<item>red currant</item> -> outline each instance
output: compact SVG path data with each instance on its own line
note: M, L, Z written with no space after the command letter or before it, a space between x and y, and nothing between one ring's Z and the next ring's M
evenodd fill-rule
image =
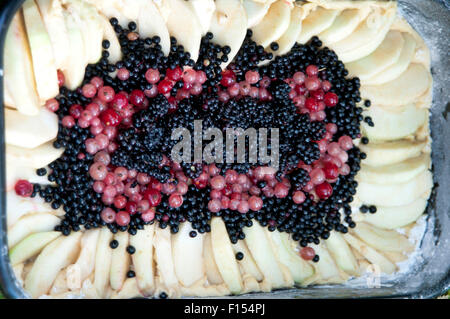
M138 206L136 202L132 201L128 201L125 207L126 211L131 215L133 215L137 212Z
M128 212L124 211L120 211L115 215L116 223L120 226L127 226L130 222L130 215Z
M318 103L315 99L310 97L311 98L307 98L305 102L305 106L309 111L313 112L317 112L319 108L319 104Z
M172 90L173 86L173 84L170 80L166 79L163 79L158 85L158 91L160 94L164 94L168 93Z
M69 112L70 114L74 119L78 119L83 111L83 109L81 105L77 104L74 104L70 107Z
M119 94L116 94L111 102L111 105L114 110L119 111L123 109L127 104L128 106L128 101L127 97L123 94L121 93L117 93Z
M305 260L312 260L315 256L315 252L313 248L309 247L303 247L300 251L300 256Z
M338 101L338 97L335 93L329 92L327 92L324 97L324 101L325 105L329 107L333 107L337 105Z
M311 91L310 93L310 97L314 98L317 101L323 101L324 97L324 91L322 90L314 90L316 91Z
M108 109L103 112L102 112L100 116L103 123L108 126L117 126L119 125L121 121L121 117L120 116L117 112L112 109Z
M18 196L26 197L30 197L33 192L33 186L29 181L25 180L18 180L15 185L15 191Z
M325 183L320 184L315 187L315 189L317 196L321 199L325 199L329 198L332 194L333 190L332 186L327 182L323 182Z
M222 79L219 83L225 87L229 87L232 86L235 82L236 79L235 74L232 70L226 70L222 72Z
M139 106L143 106L145 98L145 95L143 91L141 90L136 90L133 90L130 95L130 103L131 103L136 106L141 107Z
M167 69L166 75L170 80L177 81L181 79L183 75L183 73L182 69L178 66L174 69Z
M144 198L148 200L151 207L155 207L159 205L161 201L162 197L160 192L154 189L150 188L151 189L147 189L144 193Z
M339 174L339 170L338 166L333 163L329 162L328 162L326 163L325 164L323 170L325 173L325 177L328 179L335 179L337 178Z

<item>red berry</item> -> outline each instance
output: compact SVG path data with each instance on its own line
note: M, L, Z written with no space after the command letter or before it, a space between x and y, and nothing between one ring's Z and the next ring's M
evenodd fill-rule
M130 103L131 103L136 106L143 106L145 99L145 95L143 91L141 90L136 90L133 90L130 95Z
M171 194L168 200L170 207L175 208L176 208L180 207L183 203L183 198L180 194L176 193L172 193L174 194Z
M115 95L115 92L113 88L109 86L104 86L100 88L99 87L98 93L99 94L97 94L100 100L105 103L110 102L112 101Z
M134 215L137 211L138 206L136 202L132 201L128 201L126 204L125 208L127 212L131 215Z
M324 101L325 105L329 107L333 107L337 105L338 101L338 97L335 93L329 92L327 92L324 97Z
M83 109L81 105L77 104L74 104L70 107L69 112L70 114L74 119L78 119L83 111Z
M300 256L305 260L312 260L315 256L315 252L313 248L309 247L303 247L300 251Z
M173 84L170 80L166 79L163 79L158 85L158 91L160 94L164 94L168 93L172 90L173 86Z
M207 180L197 179L199 178L195 179L194 179L193 183L198 189L202 189L206 187L208 182Z
M117 126L119 125L121 121L121 117L120 116L117 112L112 109L108 109L101 113L100 117L103 123L108 126Z
M307 98L305 102L305 106L309 111L313 112L317 112L319 108L319 104L318 103L315 99L310 97L311 98Z
M33 186L29 181L25 180L18 180L15 185L15 191L18 196L26 197L30 197L33 192Z
M155 217L155 209L153 208L149 208L151 209L148 209L141 214L141 217L144 222L151 222Z
M174 69L167 69L166 74L169 79L175 81L177 81L181 79L183 75L183 73L182 69L178 66Z
M324 167L323 169L325 173L325 177L328 179L335 179L337 178L339 174L339 170L338 166L333 163L329 162L327 162Z
M231 70L226 70L222 72L222 79L220 83L222 85L225 87L229 87L233 85L234 84L236 79L235 77L235 73Z
M126 226L129 224L130 220L130 216L128 212L124 211L120 211L116 214L115 219L116 217L116 223L120 226Z
M324 91L322 90L314 90L316 91L311 91L310 93L310 97L314 98L317 101L323 101L324 97Z
M333 190L332 186L327 182L323 182L325 183L320 184L315 187L315 189L317 196L321 199L325 199L329 198L332 194Z
M48 110L52 112L56 112L59 108L59 102L57 100L53 98L54 99L47 100L45 105Z
M143 195L144 195L144 198L148 200L151 207L155 207L159 205L161 201L162 197L160 192L155 189L150 188L145 191Z
M57 75L58 83L59 87L62 87L64 85L65 81L65 77L62 71L60 70L57 71Z
M121 209L125 207L127 202L127 198L126 197L122 195L119 195L114 198L114 206L119 209Z
M314 65L310 65L306 68L306 72L308 76L312 77L317 75L318 73L318 67Z
M119 111L123 109L127 104L128 106L128 101L127 97L123 94L121 93L119 93L115 95L111 102L111 105L114 110Z

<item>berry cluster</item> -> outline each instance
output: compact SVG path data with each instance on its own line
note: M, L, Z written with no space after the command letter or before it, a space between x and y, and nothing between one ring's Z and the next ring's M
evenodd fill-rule
M175 234L181 222L190 222L194 230L190 236L210 231L209 220L214 216L222 217L232 242L245 238L242 227L250 227L255 220L272 231L276 229L290 233L305 248L301 254L303 258L318 261L318 256L306 245L327 239L331 230L345 232L356 224L351 219L350 206L357 184L354 178L365 155L354 146L352 139L360 137L359 125L362 120L359 91L359 78L347 79L348 72L335 53L327 48L315 37L306 45L296 44L287 55L274 57L253 41L249 32L238 54L227 69L222 72L220 65L228 60L229 47L214 45L214 37L210 32L203 37L198 61L194 62L173 37L170 56L163 55L158 37L141 39L132 23L125 30L114 18L110 21L118 35L123 55L123 60L111 65L108 59L109 42L103 41L103 56L99 63L87 67L83 85L73 92L63 87L64 77L59 73L60 95L45 104L60 118L60 128L54 147L66 149L62 157L49 165L48 177L56 186L31 185L26 181L18 181L15 191L22 196L41 196L56 209L62 206L67 215L57 229L65 234L84 228L107 226L112 232L125 231L134 234L146 224L157 221L160 227L170 227ZM203 131L213 126L224 131L228 128L280 128L280 166L278 171L261 163L177 163L171 159L170 152L176 141L170 141L172 129L183 127L193 131L194 120L203 120ZM36 172L42 176L48 173L44 168ZM259 62L271 60L259 68ZM270 48L276 50L277 44L273 43Z

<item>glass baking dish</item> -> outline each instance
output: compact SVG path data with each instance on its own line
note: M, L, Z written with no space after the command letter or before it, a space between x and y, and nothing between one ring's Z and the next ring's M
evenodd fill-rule
M398 0L399 12L424 39L431 51L431 69L434 81L430 123L433 142L432 153L435 186L427 208L427 221L425 234L420 245L420 252L409 271L389 278L381 277L378 285L372 285L369 279L353 280L345 284L328 286L315 286L299 289L280 290L270 293L259 293L225 298L371 298L433 298L443 293L450 288L450 191L450 149L446 143L450 136L450 94L448 89L450 85L449 69L450 63L449 55L450 49L450 3L446 0ZM0 160L0 230L0 287L7 298L26 298L26 294L17 282L9 263L6 226L5 179L4 122L4 113L0 113L0 139L1 143ZM14 14L24 1L14 0L0 3L0 80L3 81L3 48L7 28ZM0 101L3 101L3 86L0 84Z

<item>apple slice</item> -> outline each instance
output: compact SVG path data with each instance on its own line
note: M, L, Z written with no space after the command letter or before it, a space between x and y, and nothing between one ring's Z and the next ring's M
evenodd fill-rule
M302 29L300 34L298 38L298 42L303 44L307 42L315 35L317 35L331 26L336 18L339 14L340 10L327 9L317 6L314 11L310 12L308 16L302 21Z
M82 288L82 284L94 271L95 265L98 240L100 233L100 229L91 229L85 231L81 239L81 248L80 253L75 263L67 267L67 271L66 276L69 289L73 290Z
M100 230L100 232L97 244L95 259L94 284L97 293L101 298L105 298L109 287L110 278L110 274L112 259L112 248L110 247L110 243L113 238L113 234L111 232L108 228L105 227Z
M122 56L121 47L115 32L112 26L108 20L102 16L100 16L103 28L103 38L104 40L108 40L110 42L110 46L108 50L109 54L109 61L114 64L122 59Z
M134 0L132 3L126 0L84 0L88 3L96 7L99 13L103 16L109 19L113 17L117 18L120 25L126 27L127 27L129 22L133 20L136 21L139 12L139 8L138 1Z
M423 195L423 196L409 204L404 206L393 207L381 206L377 206L377 210L376 214L358 214L358 221L360 220L366 222L379 228L386 229L394 229L398 228L403 227L412 223L418 219L425 211L427 204L427 196Z
M213 0L190 0L192 1L188 1L188 3L191 7L196 15L200 24L202 28L202 33L203 35L207 33L210 27L211 20L214 12L216 8L215 1Z
M244 258L242 260L238 261L238 264L246 271L244 272L248 274L252 277L258 282L261 282L264 278L255 261L251 254L251 253L246 244L244 240L239 240L236 244L232 244L232 247L235 254L239 253L237 252L241 252L244 254Z
M140 291L137 283L137 279L135 278L130 278L126 279L123 285L121 290L117 292L113 292L111 299L131 299L135 298L144 297Z
M102 47L101 42L103 37L101 23L96 9L89 4L78 0L65 0L65 8L74 18L81 30L84 44L84 51L87 63L96 63L101 57Z
M319 261L314 265L317 271L319 276L318 283L339 283L344 281L338 268L333 258L323 243L319 244L320 245L311 244L311 246L314 250L320 257Z
M129 240L129 236L128 232L119 232L114 235L114 239L118 241L119 245L117 248L112 251L111 265L110 276L110 285L113 290L119 290L121 289L126 278L127 273L129 269L130 261L130 256L126 250Z
M88 63L87 62L88 56L86 56L86 50L82 32L81 24L82 24L80 17L77 17L74 12L70 12L64 11L63 13L65 18L70 46L70 53L69 58L70 62L65 69L62 70L65 77L65 86L71 90L76 89L82 82L84 78L85 69Z
M58 149L54 148L52 142L48 142L32 149L23 148L7 144L6 147L6 159L18 165L35 168L39 168L47 166L50 163L57 159L63 154L64 150L63 148Z
M269 46L273 42L280 38L284 34L288 28L290 23L290 16L293 5L290 1L278 0L271 5L267 13L261 21L256 25L252 28L253 34L252 38L255 42L264 47Z
M289 27L285 32L276 42L278 43L279 47L277 51L273 51L270 46L267 48L268 52L272 52L275 55L279 56L285 54L291 50L295 43L296 43L302 29L302 25L301 20L303 13L302 7L294 4L294 8L291 11Z
M232 61L239 50L245 38L247 30L247 18L245 10L243 6L239 0L215 0L216 9L212 17L209 30L214 35L213 42L222 46L229 46L231 50L228 56L228 62L223 62L221 66L223 69Z
M17 109L14 104L14 102L12 98L11 94L8 89L6 85L3 85L3 102L5 106L13 109ZM6 109L8 108L4 108Z
M394 230L385 230L377 228L374 226L361 222L353 229L354 234L366 243L372 247L378 250L383 251L404 253L405 252L410 252L414 250L414 246L409 242L408 238Z
M330 27L323 31L318 35L325 45L329 45L336 42L340 41L348 36L356 29L360 22L366 18L370 11L370 8L363 8L359 9L346 9L340 12L340 13L335 19Z
M162 0L170 9L167 16L166 25L169 31L169 34L177 39L177 43L183 46L185 51L190 53L192 60L196 61L198 57L202 34L202 27L197 17L191 7L183 0Z
M415 133L426 121L428 117L428 113L427 109L419 108L414 104L411 104L398 107L391 107L373 106L364 111L364 116L370 116L375 124L375 127L370 127L366 122L362 123L363 130L371 140L394 140L403 138Z
M10 261L12 265L16 265L25 261L39 253L48 244L60 236L62 232L49 231L51 232L41 232L32 234L28 236L12 248L9 253Z
M139 288L144 295L148 296L152 294L155 288L153 261L153 251L154 231L155 225L146 225L143 230L139 230L136 235L130 237L130 245L135 246L136 252L132 256L132 262L135 270Z
M40 109L40 103L38 94L37 94L33 68L31 60L31 55L26 33L23 18L22 11L18 11L14 16L8 30L5 42L4 57L4 70L5 74L4 79L5 86L9 92L14 106L23 114L34 116L38 114Z
M29 293L32 298L36 298L48 292L57 276L60 271L72 263L78 255L79 249L79 244L82 233L80 232L73 232L72 235L59 237L47 246L36 259L30 271L26 277L24 285L25 290Z
M60 296L67 293L69 289L68 289L66 277L66 269L64 269L59 272L54 281L50 289L48 294L51 296Z
M221 297L226 296L230 294L230 292L226 286L225 285L205 286L199 285L195 285L191 287L181 287L181 294L185 297L197 297L195 298L207 297L211 298L212 297Z
M15 110L5 108L5 140L7 144L30 149L37 147L51 140L56 138L58 131L58 118L56 114L45 109L40 110L37 116L31 116L25 115Z
M58 225L61 221L59 218L52 214L46 213L37 213L25 216L19 219L12 227L8 229L8 247L13 247L26 237L33 233L53 231L54 227Z
M17 195L14 190L6 192L7 206L7 224L8 228L10 228L17 223L18 220L24 216L31 215L38 213L46 213L57 216L63 216L65 213L63 209L53 210L43 199L39 197L31 198L25 198Z
M85 43L89 43L89 50L87 55L88 63L92 64L96 63L101 59L102 53L102 42L103 38L102 23L100 19L100 16L95 7L83 1L71 0L74 4L78 2L81 17L84 22L88 28L89 32L89 36L87 38L84 34Z
M67 30L63 13L63 9L60 1L50 0L36 0L41 15L50 39L52 46L56 69L64 69L70 61L69 60L69 53L70 43L69 43Z
M389 82L399 77L402 73L406 71L412 60L413 60L416 49L416 42L413 36L407 33L401 33L404 40L404 44L398 61L381 72L361 82L365 85L380 85L384 83Z
M430 158L429 154L422 154L419 156L411 158L399 163L385 166L374 167L363 164L361 165L361 169L358 173L357 177L357 181L374 184L391 184L404 183L414 178L426 170L430 168Z
M420 155L421 151L425 148L428 142L423 141L397 140L397 141L378 143L360 144L359 147L362 152L366 153L367 157L363 162L363 164L376 167L399 163L403 161Z
M245 227L243 230L245 234L245 241L258 267L262 273L265 280L269 282L273 288L280 288L285 286L285 282L283 274L278 264L277 260L264 230L256 221L252 227Z
M141 4L141 6L137 20L137 23L140 36L144 38L148 37L159 36L160 38L160 44L163 52L166 56L170 53L170 49L171 45L169 32L166 26L165 21L158 9L154 3L150 1L146 1Z
M369 205L392 206L405 206L415 201L424 193L430 190L433 186L432 173L427 170L411 180L404 183L383 185L360 182L357 189L357 197L364 203Z
M386 251L382 253L388 258L388 259L397 264L404 261L408 259L408 256L401 252L396 252Z
M398 61L404 44L404 39L399 31L391 30L388 33L376 50L369 55L361 59L348 63L346 66L351 77L359 77L361 81L363 81L381 72Z
M311 277L314 273L314 268L310 265L299 256L299 254L294 251L289 240L289 234L285 233L281 233L277 230L273 232L268 232L274 245L277 248L274 251L279 260L281 264L285 265L289 270L293 278L295 283L301 284L305 279Z
M368 16L349 36L341 40L330 45L330 48L336 52L342 62L346 63L360 59L372 53L378 47L385 37L396 16L396 8L394 7L383 11L381 8L375 8Z
M199 234L194 238L189 237L189 233L193 230L189 222L181 224L178 232L172 236L172 254L174 262L176 276L181 284L186 287L190 286L201 279L205 277L205 267L203 261L203 245L204 235Z
M243 289L243 285L241 276L234 252L224 223L221 218L214 217L211 221L211 239L214 258L221 276L228 287L233 294L239 294Z
M171 234L169 228L162 229L156 226L154 239L155 257L156 265L159 276L162 281L167 289L166 293L170 296L177 295L179 288L179 283L176 275L175 270L174 262L172 252Z
M43 21L38 8L34 0L26 0L22 6L23 10L24 19L30 47L37 90L39 96L42 102L52 98L59 94L59 89L58 85L57 72L52 45L50 38Z
M427 69L421 64L413 63L409 65L408 69L397 78L393 80L377 86L371 86L363 85L361 88L361 95L366 99L370 99L374 104L391 106L404 105L412 103L426 92L432 83L431 75Z
M209 283L215 285L223 284L224 282L218 268L214 257L211 239L211 233L205 233L203 254L203 258L205 265L205 270L208 282Z
M242 5L243 5L245 9L247 14L248 20L247 28L251 28L261 22L261 21L267 13L271 5L274 1L267 1L263 3L252 0L243 0Z
M352 247L372 264L380 267L380 271L387 274L390 274L396 271L397 267L391 261L374 249L360 240L348 233L343 235L344 238Z
M357 261L350 248L340 233L332 231L329 238L324 242L327 248L339 268L345 272L350 275L357 276L359 273L359 266Z

